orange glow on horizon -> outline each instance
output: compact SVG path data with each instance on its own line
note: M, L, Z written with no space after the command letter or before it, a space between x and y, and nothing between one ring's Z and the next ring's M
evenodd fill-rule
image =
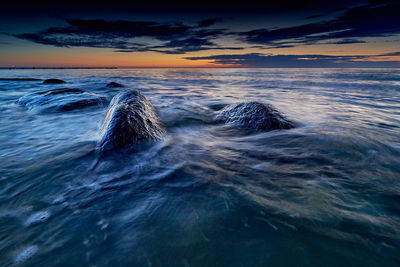
M153 52L127 53L115 52L111 50L96 49L90 48L66 48L44 47L35 47L38 49L25 50L21 51L20 49L9 52L5 54L0 53L1 59L1 67L122 67L145 68L205 68L210 67L215 68L238 67L237 65L216 64L212 63L208 60L188 60L184 57L193 56L202 56L209 55L210 51L198 52L194 54L185 54L181 55L171 54L164 54Z
M304 56L316 54L338 56L365 55L371 55L371 57L353 61L388 61L386 60L400 61L400 56L376 56L377 46L373 47L363 44L356 44L346 51L339 51L335 45L318 45L319 50L317 54L315 47L309 46L305 46L293 48L270 49L268 53L264 50L256 48L245 48L239 52L236 50L224 50L223 52L214 50L208 50L200 51L184 54L165 54L154 52L135 52L129 53L115 52L111 49L89 48L68 48L52 47L29 43L21 46L16 45L7 50L0 51L1 64L0 67L56 67L100 67L141 68L236 68L245 66L230 64L218 64L212 63L212 60L189 60L184 57L204 57L212 55L225 54L235 54L240 55L250 53L255 53L278 55L304 55ZM393 46L382 46L380 50L379 54L394 52Z

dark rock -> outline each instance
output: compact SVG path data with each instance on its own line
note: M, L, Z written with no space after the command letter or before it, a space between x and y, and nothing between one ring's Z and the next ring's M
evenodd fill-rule
M275 109L272 106L256 102L248 102L246 103L242 103L229 105L222 109L216 118L218 122L222 122L228 125L236 127L253 131L265 131L277 129L289 129L294 127L294 124L288 120Z
M53 111L51 112L68 111L78 109L90 106L101 105L105 102L106 98L100 95L93 93L88 92L80 89L72 88L62 88L58 89L55 89L33 93L22 97L19 99L18 103L26 107L31 110L40 111Z
M0 78L0 81L41 81L41 79L33 78Z
M132 145L140 144L149 141L160 140L165 131L164 127L158 116L154 107L146 97L138 91L126 91L115 96L112 100L102 126L101 139L99 146L102 151L125 147Z
M58 79L47 79L43 81L43 84L61 84L66 83L65 81Z
M227 104L219 103L215 103L217 104L213 104L209 105L209 108L215 111L218 111L222 109L227 106Z
M120 84L115 82L111 82L109 83L105 86L110 87L117 88L122 87L124 86Z

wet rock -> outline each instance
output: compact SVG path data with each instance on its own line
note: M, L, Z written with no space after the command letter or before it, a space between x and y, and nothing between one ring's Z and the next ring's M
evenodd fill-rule
M225 107L227 106L227 104L219 103L215 103L217 104L213 104L209 105L209 108L215 111L219 111Z
M0 78L0 81L41 81L41 79L33 78Z
M164 127L158 116L154 107L146 97L138 91L126 91L115 96L112 100L102 126L101 139L99 143L99 147L101 151L110 150L116 148L120 148L161 139L164 132Z
M265 131L279 129L289 129L294 127L293 123L287 119L271 106L266 104L255 102L247 102L245 103L241 103L229 105L222 109L216 117L217 121L222 122L228 125L236 127L253 131Z
M106 85L108 87L119 88L124 86L120 84L115 82L111 82Z
M61 88L59 89L55 89L33 93L22 97L18 101L19 104L24 106L31 110L40 111L49 111L53 112L68 111L82 108L90 106L103 105L106 99L105 97L100 95L75 88Z
M43 81L43 84L61 84L66 83L65 81L58 79L47 79Z

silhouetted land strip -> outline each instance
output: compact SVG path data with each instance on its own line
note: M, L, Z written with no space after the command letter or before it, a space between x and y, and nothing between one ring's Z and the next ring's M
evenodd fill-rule
M118 69L118 67L0 67L0 69L17 69L15 70L22 69Z
M0 81L40 81L43 79L31 78L0 78Z
M51 79L47 79L43 81L43 84L62 84L67 82L64 81L59 79L55 79L53 78Z

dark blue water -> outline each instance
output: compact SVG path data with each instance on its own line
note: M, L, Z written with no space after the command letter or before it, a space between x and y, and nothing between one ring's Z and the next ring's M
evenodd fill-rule
M39 81L0 81L0 265L43 266L353 266L395 266L400 264L400 69L394 69L146 69L116 70L0 70L0 77L60 78L68 82L63 85L44 85ZM167 128L164 140L136 153L123 152L98 160L96 146L107 105L62 112L36 112L16 104L17 99L29 93L61 87L79 88L111 98L120 91L127 88L140 89L157 108ZM217 108L223 104L254 100L272 104L288 118L298 123L298 128L250 134L242 134L212 122ZM112 81L122 83L126 88L107 88L106 84Z

